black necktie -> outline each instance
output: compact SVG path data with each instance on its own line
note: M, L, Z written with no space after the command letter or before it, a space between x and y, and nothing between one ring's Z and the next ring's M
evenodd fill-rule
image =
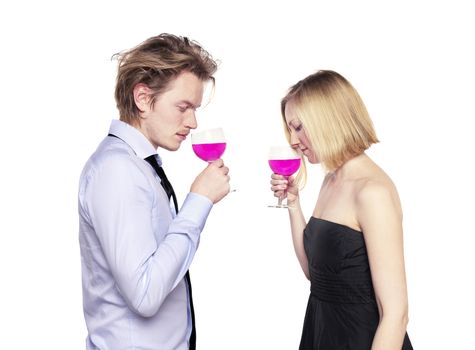
M144 159L154 168L154 169L160 178L162 186L167 194L169 200L172 196L174 204L176 213L178 213L178 206L176 197L175 193L171 184L167 178L163 169L158 163L156 159L155 154ZM189 272L188 270L185 275L185 279L187 283L190 297L190 306L192 321L192 330L190 338L190 350L195 350L196 346L196 340L195 319L193 303L192 298L192 293L191 282Z

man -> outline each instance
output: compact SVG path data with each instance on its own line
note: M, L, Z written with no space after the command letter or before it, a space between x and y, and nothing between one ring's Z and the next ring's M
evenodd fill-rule
M213 75L217 69L216 63L206 51L195 42L169 34L163 34L151 38L129 51L119 54L119 64L115 95L121 120L113 120L108 134L88 161L81 175L79 189L80 247L81 251L84 311L88 331L87 350L154 349L195 349L194 321L188 270L198 246L200 235L212 206L229 193L228 169L220 159L208 165L194 180L179 212L173 190L163 171L157 149L176 151L192 129L197 127L195 112L202 102L205 84L210 81L214 84Z

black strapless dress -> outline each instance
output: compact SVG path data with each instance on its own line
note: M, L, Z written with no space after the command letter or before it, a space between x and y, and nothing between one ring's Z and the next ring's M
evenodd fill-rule
M379 315L374 293L366 248L364 238L361 232L340 224L312 217L304 230L304 246L308 260L311 283L311 291L306 312L299 350L370 350L379 321ZM402 349L407 350L413 349L409 339L406 333Z

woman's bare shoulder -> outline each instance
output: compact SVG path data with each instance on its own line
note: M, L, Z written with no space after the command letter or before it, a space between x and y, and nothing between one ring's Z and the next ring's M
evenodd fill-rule
M378 167L377 167L356 182L354 193L357 206L361 208L373 208L379 206L389 206L395 209L402 215L400 200L397 189L393 181L385 171Z

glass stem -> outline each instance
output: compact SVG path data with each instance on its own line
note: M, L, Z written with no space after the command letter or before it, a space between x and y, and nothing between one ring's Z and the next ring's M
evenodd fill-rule
M279 208L280 207L284 206L282 205L283 199L284 198L286 197L286 192L285 194L286 190L283 195L284 196L279 197L278 204ZM285 179L288 180L288 176L285 176Z

